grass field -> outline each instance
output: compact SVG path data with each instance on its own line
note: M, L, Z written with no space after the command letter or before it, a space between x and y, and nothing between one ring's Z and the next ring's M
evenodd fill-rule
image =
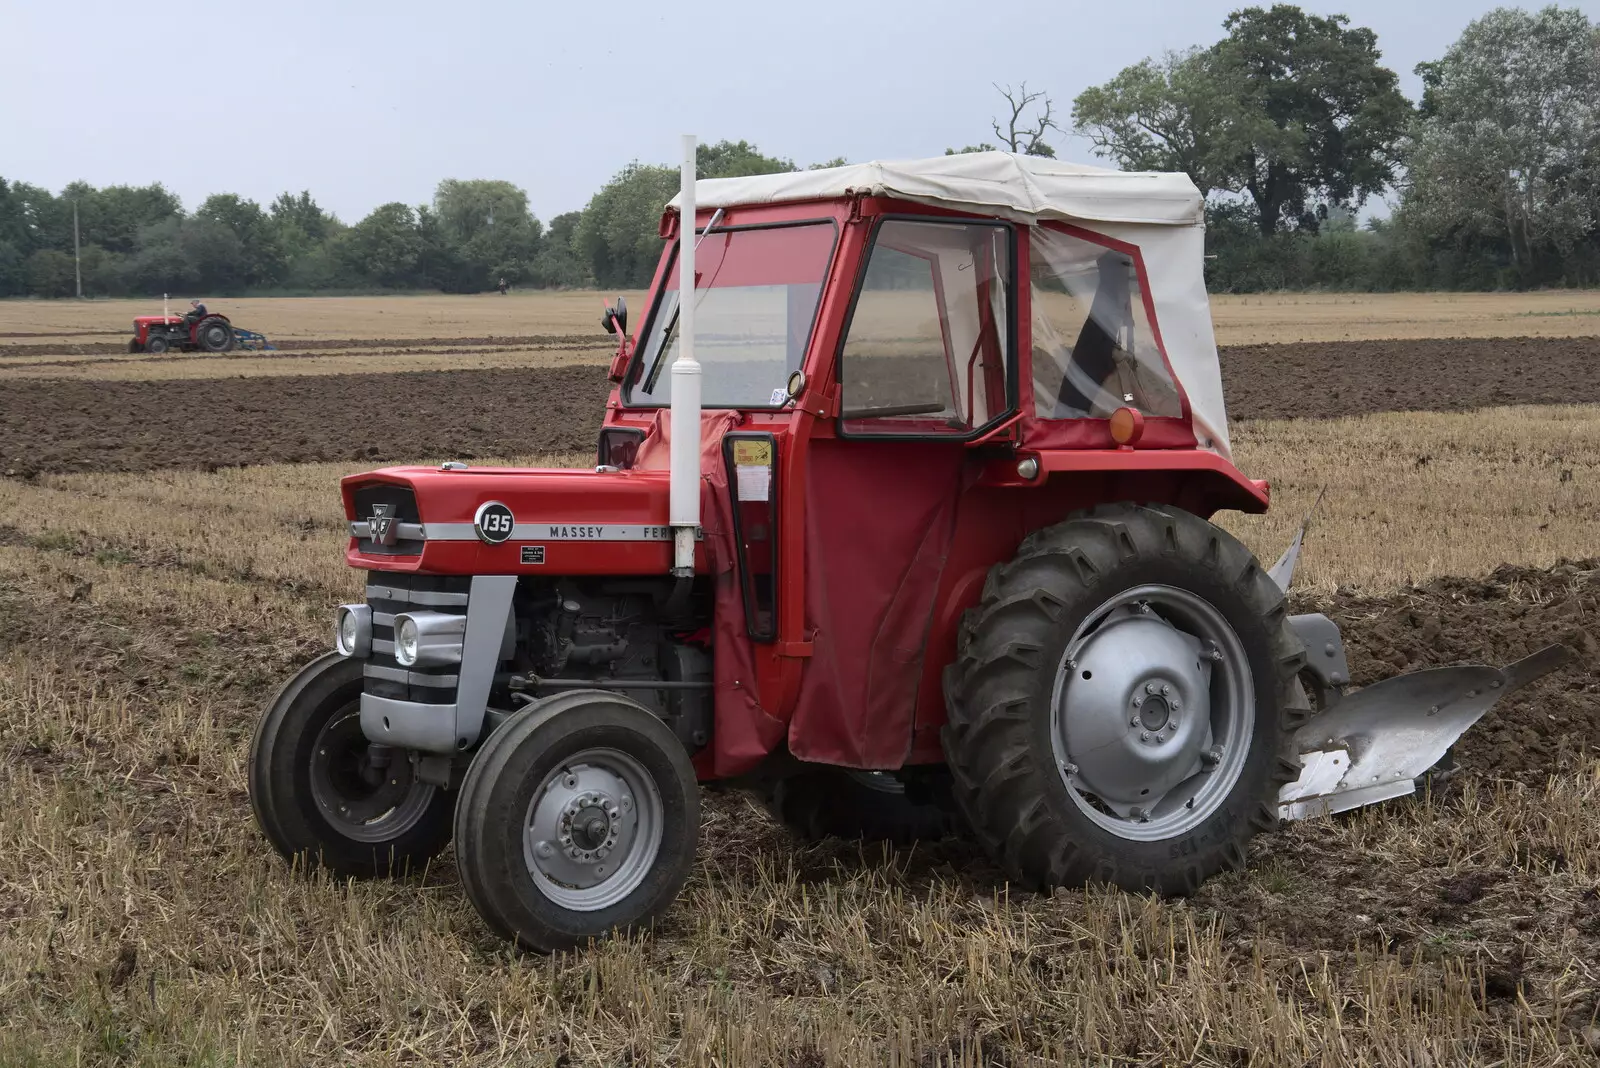
M1326 491L1297 576L1297 606L1332 613L1348 634L1360 678L1468 655L1507 659L1556 637L1575 644L1580 666L1474 728L1460 774L1440 795L1294 825L1256 840L1247 870L1211 881L1192 900L1164 901L1100 889L1015 894L977 849L960 842L885 852L838 841L802 846L743 794L708 793L700 862L685 894L653 933L550 959L511 955L466 904L448 853L417 879L347 885L289 872L254 828L245 791L245 752L261 706L295 667L328 647L331 606L359 595L360 576L343 566L337 477L375 460L118 473L92 469L0 479L0 923L0 1065L647 1065L1437 1065L1591 1064L1600 1051L1600 785L1600 405L1581 403L1242 421L1232 427L1239 466L1274 485L1272 515L1218 517L1270 563L1319 492ZM326 368L382 371L401 349L477 348L417 359L552 359L598 340L598 295L239 302L239 324L309 341L381 341L281 360L184 357L194 375L298 376ZM1217 301L1218 334L1243 340L1398 336L1600 334L1596 294ZM134 306L0 303L0 362L63 360L50 375L112 379L131 361L71 350L108 340ZM591 463L587 451L509 458L552 467ZM504 346L456 344L493 336L575 339ZM362 417L356 401L329 414L342 426ZM52 337L16 337L51 316ZM5 358L7 344L59 348ZM84 401L83 434L96 434L94 404ZM1285 379L1290 396L1318 380Z

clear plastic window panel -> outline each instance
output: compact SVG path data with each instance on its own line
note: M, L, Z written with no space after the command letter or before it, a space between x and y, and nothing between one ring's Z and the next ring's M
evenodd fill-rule
M962 433L985 424L1009 409L1006 367L1011 246L1009 229L1001 226L889 220L877 232L841 354L843 413L846 429L872 433Z
M1106 418L1119 407L1129 406L1148 416L1182 417L1181 399L1155 340L1135 264L1129 254L1065 233L1040 227L1031 233L1032 368L1036 416L1047 419Z

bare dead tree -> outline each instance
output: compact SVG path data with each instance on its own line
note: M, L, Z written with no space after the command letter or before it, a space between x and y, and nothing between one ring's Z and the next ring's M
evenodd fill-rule
M1016 90L1009 86L993 85L1005 99L1010 113L1004 130L998 118L992 121L992 127L997 137L1015 153L1053 158L1056 152L1042 139L1048 130L1062 130L1053 118L1053 102L1048 94L1042 91L1029 91L1024 81ZM1033 110L1031 121L1024 119Z

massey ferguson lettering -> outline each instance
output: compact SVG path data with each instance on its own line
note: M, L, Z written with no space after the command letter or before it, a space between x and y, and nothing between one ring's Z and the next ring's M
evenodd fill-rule
M552 524L549 528L551 537L572 540L603 540L605 527L598 525L562 525Z

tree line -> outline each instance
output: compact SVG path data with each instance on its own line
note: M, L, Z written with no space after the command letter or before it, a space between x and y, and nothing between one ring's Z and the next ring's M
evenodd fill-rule
M998 87L1006 104L991 126L995 139L947 153L1001 149L1053 157L1052 133L1085 138L1096 154L1124 169L1185 171L1207 197L1207 280L1213 291L1475 289L1600 285L1600 28L1575 8L1497 9L1472 22L1439 59L1418 65L1425 92L1415 104L1402 94L1371 30L1281 4L1229 14L1218 42L1143 60L1076 96L1065 128L1047 91ZM661 249L656 224L679 183L677 168L633 162L612 178L583 208L540 223L521 188L502 180L444 180L428 205L384 204L350 226L320 207L308 191L282 194L267 207L233 194L213 194L190 214L164 187L69 185L58 194L0 177L0 296L69 297L78 287L72 216L77 213L83 292L95 296L249 292L482 291L495 286L637 288L648 282ZM700 145L697 166L702 177L725 177L796 170L793 160L767 155L745 140ZM1356 225L1362 206L1384 194L1393 198L1390 216Z

